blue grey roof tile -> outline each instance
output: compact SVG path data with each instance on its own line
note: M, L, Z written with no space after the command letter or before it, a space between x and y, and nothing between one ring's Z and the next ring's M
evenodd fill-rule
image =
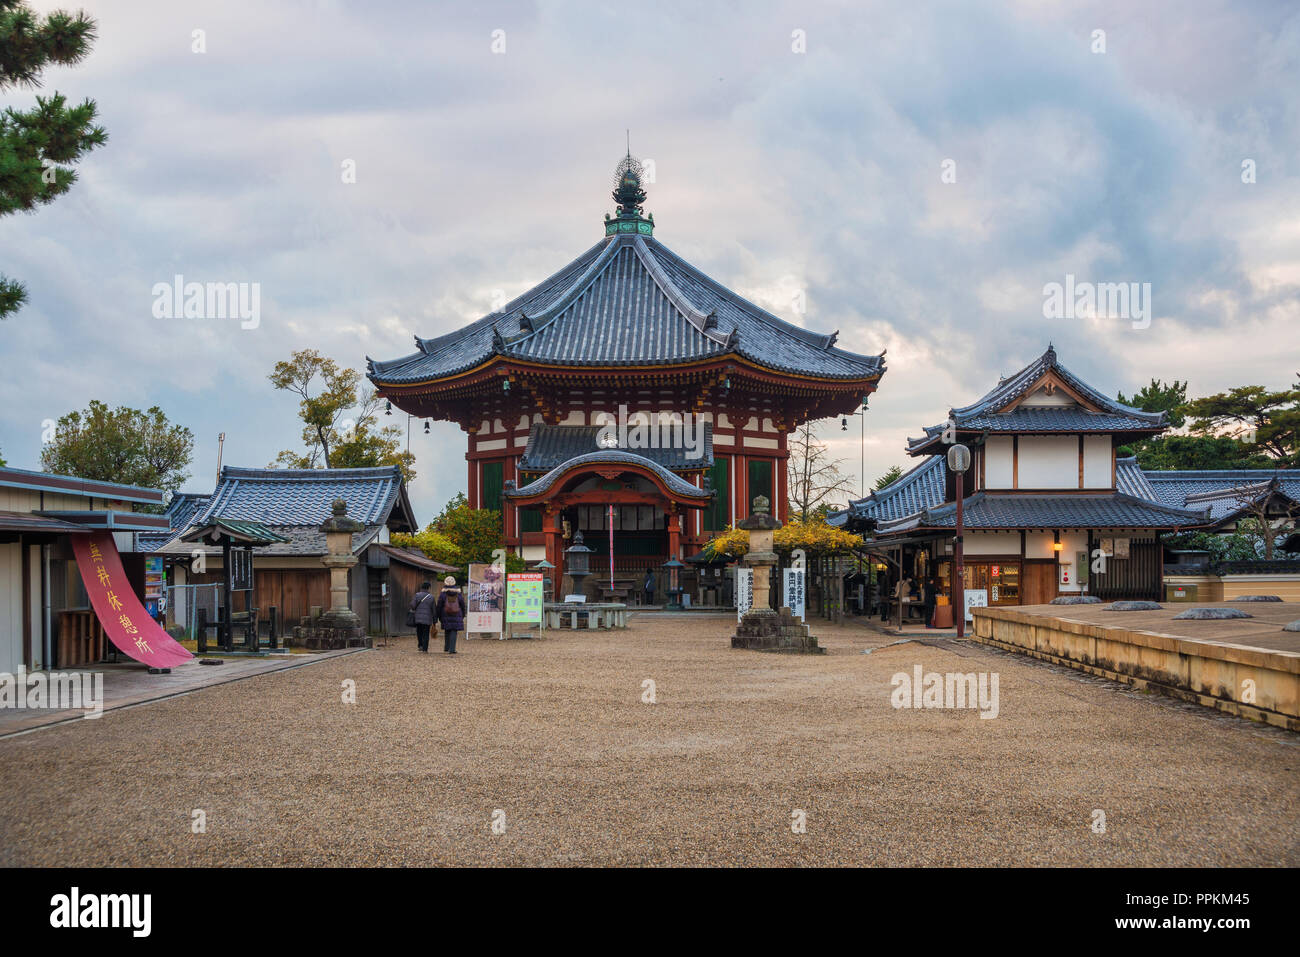
M981 492L967 498L964 503L963 525L969 529L1024 529L1109 528L1166 529L1203 527L1209 523L1208 511L1197 512L1165 506L1120 493L1085 495L1049 495L990 494ZM955 528L955 504L947 503L877 527L877 535L922 528Z
M1166 413L1150 413L1123 404L1097 391L1060 364L1054 348L1050 346L1044 354L1014 375L1000 381L996 387L972 404L950 410L950 417L959 430L1014 433L1089 432L1158 432L1165 428ZM1080 396L1098 407L1097 412L1077 407L1018 407L1008 411L1001 411L1027 393L1048 372L1053 372ZM909 450L914 452L931 443L946 427L946 423L926 427L924 437L909 440Z
M849 517L856 521L871 519L881 522L897 520L943 503L945 499L946 479L946 465L943 456L929 456L890 485L861 499L850 502L847 510L835 515ZM831 524L845 524L841 519Z
M1166 505L1177 507L1209 507L1212 518L1220 520L1241 510L1243 506L1242 495L1249 496L1251 487L1260 486L1258 490L1262 495L1264 486L1276 479L1281 493L1300 502L1300 469L1237 469L1232 470L1144 470L1143 474L1153 492L1153 498Z
M544 473L576 456L600 450L597 439L601 426L570 426L535 423L531 427L527 446L518 466L520 472L532 474ZM628 449L649 459L672 471L684 471L708 469L713 465L712 425L702 422L704 433L700 446L700 456L692 459L687 448L652 448Z
M862 379L882 375L884 358L854 354L835 347L835 335L811 332L784 321L730 291L681 259L651 236L618 233L601 241L559 272L494 313L438 339L417 339L418 353L388 361L369 360L369 377L378 385L399 385L441 378L471 369L495 356L570 366L636 365L651 366L737 354L770 369L834 379Z
M680 496L705 503L711 499L713 493L695 486L653 460L627 450L617 449L607 449L576 456L558 465L539 478L521 487L512 490L509 482L503 494L509 498L527 497L545 492L557 481L574 468L607 464L637 465L652 470L669 490Z
M325 538L317 527L332 514L332 503L341 497L347 504L347 514L367 527L353 536L354 546L359 549L374 540L385 525L396 531L415 531L417 527L398 466L340 469L253 469L224 466L216 490L191 514L187 524L152 551L163 554L188 554L189 545L178 540L187 528L200 526L215 518L260 522L290 540L256 550L259 555L325 555Z

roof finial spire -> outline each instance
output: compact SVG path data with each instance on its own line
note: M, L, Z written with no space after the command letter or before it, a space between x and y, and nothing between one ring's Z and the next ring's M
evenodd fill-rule
M628 153L616 168L612 196L618 205L615 219L606 216L606 236L624 232L653 235L653 217L645 215L641 205L647 197L642 185L645 175L644 167L630 152L630 130L628 130Z

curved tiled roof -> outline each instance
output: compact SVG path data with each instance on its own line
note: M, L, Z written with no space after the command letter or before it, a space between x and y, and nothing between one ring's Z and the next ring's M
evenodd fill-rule
M1207 511L1196 512L1169 507L1120 493L1097 495L1049 495L989 494L981 492L965 499L963 522L966 529L1075 528L1115 528L1166 529L1200 527L1209 523ZM917 529L956 527L956 503L947 503L899 520L876 526L879 534Z
M544 473L577 456L601 450L596 442L602 426L571 426L534 423L531 427L527 445L523 456L518 463L518 471L526 473ZM704 422L698 458L690 458L690 449L673 447L629 449L673 471L704 470L713 466L712 424Z
M1179 508L1193 504L1210 507L1211 516L1217 520L1240 511L1243 506L1242 496L1247 495L1252 487L1259 486L1258 492L1262 494L1266 485L1276 478L1279 492L1294 500L1300 501L1300 469L1233 469L1229 470L1144 470L1143 474L1152 492L1152 499L1167 505Z
M971 405L950 409L950 417L959 430L1029 433L1039 432L1148 432L1162 430L1166 424L1166 413L1146 412L1121 403L1101 393L1076 376L1059 363L1054 347L1050 346L1043 355L1013 375L1000 381L996 387ZM1075 407L1018 407L1009 411L1000 411L1028 393L1037 382L1051 371L1080 396L1098 407L1098 411ZM946 422L924 428L924 437L909 440L909 450L915 450L929 443L945 429Z
M399 499L409 517L410 512L397 466L342 469L254 469L228 467L222 468L220 482L203 509L196 513L191 523L200 524L214 517L249 520L271 525L318 525L331 515L333 500L341 498L347 503L349 516L368 526L386 524Z
M873 492L862 499L850 501L848 510L834 514L836 519L832 524L844 524L840 516L850 517L856 521L874 519L879 522L897 520L943 503L945 499L946 477L946 464L943 456L930 456L884 489Z
M1136 456L1115 458L1115 478L1117 491L1147 501L1160 501L1145 474L1138 464ZM1171 503L1165 503L1180 508L1183 503Z
M730 291L677 256L649 235L619 234L608 236L548 279L495 312L449 334L433 339L416 338L417 353L388 361L368 359L370 379L380 385L399 385L438 379L463 372L497 356L558 365L587 366L624 365L663 365L736 354L773 370L832 379L863 379L884 373L883 357L859 355L835 348L835 334L814 333L782 320Z
M508 486L504 493L507 498L527 497L546 492L557 481L577 468L604 465L636 465L652 471L670 491L679 496L703 502L711 500L713 493L697 487L650 459L638 454L622 449L608 449L576 456L557 466L536 480L512 491Z
M180 492L175 495L165 511L169 526L167 531L155 533L151 532L136 532L136 551L143 553L150 553L170 541L178 531L187 527L193 518L206 504L208 493Z

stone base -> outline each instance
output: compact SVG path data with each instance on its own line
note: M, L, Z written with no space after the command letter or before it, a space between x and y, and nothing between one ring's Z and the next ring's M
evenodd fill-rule
M810 634L809 627L795 618L789 608L782 607L779 611L764 608L750 611L743 616L731 643L733 648L784 653L824 654L826 650L818 645L818 640Z
M372 647L372 641L359 622L355 624L334 624L327 615L317 618L300 618L300 625L292 629L292 643L313 650L334 650L351 647Z

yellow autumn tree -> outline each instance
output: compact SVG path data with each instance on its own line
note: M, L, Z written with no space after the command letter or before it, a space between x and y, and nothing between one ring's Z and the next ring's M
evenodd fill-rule
M861 547L863 543L862 537L831 526L820 520L801 521L796 519L774 532L774 547L782 556L787 556L796 549L802 549L811 557L845 553ZM705 544L701 551L709 561L715 561L721 558L737 559L746 554L749 548L748 532L729 525L725 530Z

